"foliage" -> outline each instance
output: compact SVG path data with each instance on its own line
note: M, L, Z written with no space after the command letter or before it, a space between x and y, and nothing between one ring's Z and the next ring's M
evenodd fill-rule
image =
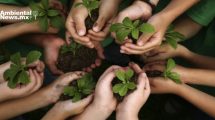
M33 63L34 62L40 58L41 54L39 51L32 51L30 52L29 52L26 58L26 62L25 64L22 62L20 53L17 53L13 54L10 58L11 63L12 61L10 68L4 72L4 79L8 81L8 87L13 88L14 88L19 84L24 84L24 85L29 83L30 81L30 79L28 73L26 72L28 68L27 68L29 64Z
M165 34L165 41L171 46L175 49L177 48L177 43L178 41L182 41L185 40L185 36L182 34L178 32L174 31L174 28L171 24L168 28L167 32Z
M99 0L82 0L82 2L77 3L76 2L75 7L82 6L86 7L88 11L88 13L91 19L91 14L92 16L91 12L99 7Z
M81 45L75 42L72 42L68 45L63 45L60 50L60 53L63 54L68 52L72 52L73 54L74 55L75 55L77 50L81 47Z
M119 81L120 79L121 83L115 84L112 89L113 89L113 92L116 93L117 93L121 96L125 96L127 94L128 90L134 90L136 88L136 84L133 82L131 82L131 78L133 77L134 73L134 71L130 69L129 69L125 71L123 70L118 70L115 72L116 76L118 79Z
M111 32L115 32L116 34L117 40L119 40L119 42L123 42L127 36L131 36L134 40L137 40L139 36L139 35L141 32L144 33L151 33L155 32L155 31L154 27L150 24L146 23L141 23L141 21L140 20L136 20L133 22L128 17L124 18L124 19L122 23L116 23L111 25L110 30Z
M167 79L168 78L172 80L176 83L180 84L181 83L180 76L178 73L174 72L171 71L175 68L176 64L174 60L172 59L168 59L167 63L166 68L164 71L163 76Z
M49 4L49 0L41 0L41 2L37 3L36 3L33 1L31 1L30 5L29 5L31 9L33 14L32 15L30 20L26 21L27 22L33 22L38 20L39 21L39 25L41 29L43 32L47 32L49 25L49 24L53 27L59 29L63 28L64 26L64 20L62 16L61 16L59 11L53 8L50 8Z
M75 102L80 100L87 95L91 94L92 93L94 88L95 88L95 83L94 81L91 73L87 73L89 74L86 74L81 78L77 80L77 85L73 86L66 86L64 89L64 95L66 95L72 97L72 101Z

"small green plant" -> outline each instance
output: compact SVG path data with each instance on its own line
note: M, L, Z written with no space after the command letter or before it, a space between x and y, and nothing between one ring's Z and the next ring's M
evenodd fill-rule
M4 72L4 79L8 81L8 87L12 88L12 89L16 87L19 84L27 84L31 81L30 80L29 76L26 71L28 70L28 65L34 62L40 58L41 54L39 51L33 51L29 52L26 58L26 62L25 64L22 62L20 53L17 53L13 54L10 58L11 63L12 61L10 68Z
M62 16L61 16L59 11L53 8L50 8L49 4L49 0L41 0L41 2L37 3L36 3L32 1L29 6L30 6L31 9L34 14L32 15L30 20L26 21L27 22L39 21L39 25L41 29L43 32L47 32L49 25L49 23L52 27L60 29L64 27L64 20Z
M124 96L127 94L128 90L134 90L136 88L136 84L132 81L131 80L131 79L134 75L134 71L130 69L129 69L125 71L123 70L118 70L115 72L117 79L121 81L121 83L115 84L112 89L113 89L113 92L118 94L123 97Z
M88 11L88 13L91 19L91 14L92 16L91 12L99 7L99 0L82 0L82 2L77 3L76 2L75 7L82 6L86 7Z
M168 28L167 32L165 34L165 42L166 42L175 49L177 48L177 42L179 42L185 40L185 36L182 34L178 32L174 31L174 28L171 24Z
M75 42L72 42L68 45L63 45L60 50L60 53L63 54L68 52L72 52L73 54L74 55L75 55L77 50L81 47L81 45Z
M176 64L174 60L172 59L168 59L167 63L166 68L163 73L163 76L167 79L168 78L174 81L174 82L179 84L182 83L180 79L180 75L178 73L174 72L171 71L175 68Z
M72 97L72 101L75 102L80 100L84 97L92 93L95 87L95 83L93 79L92 74L88 73L89 74L86 74L81 78L77 80L77 85L75 86L66 86L64 89L64 95L66 95Z
M122 23L116 23L111 25L110 30L111 32L115 32L116 34L117 40L122 43L128 35L129 36L133 39L136 40L139 38L139 34L142 32L143 33L151 33L155 32L155 31L154 27L150 24L146 23L141 23L141 21L140 20L136 20L133 22L127 17L125 18L124 19Z

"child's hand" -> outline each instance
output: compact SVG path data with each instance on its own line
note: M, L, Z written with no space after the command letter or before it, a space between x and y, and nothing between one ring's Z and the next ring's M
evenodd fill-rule
M89 37L85 36L86 34L85 20L88 16L88 12L86 8L82 6L76 7L75 6L76 3L82 2L82 0L75 0L68 16L66 22L66 27L68 31L66 34L66 36L67 34L66 41L69 45L70 41L70 37L72 37L76 42L86 46L90 48L93 48L94 46L92 42L91 42Z
M145 65L143 69L145 70L143 71L157 71L164 72L164 71L166 67L166 62L164 61L155 61L157 62L153 62ZM177 67L173 68L172 72L175 72L179 74L180 76L180 81L181 79L183 83L187 83L188 82L187 78L189 78L189 74L191 69L187 68L177 65L175 66Z
M145 73L140 73L138 79L137 83L138 81L137 89L133 92L126 96L122 102L118 104L117 109L117 116L116 114L117 120L133 120L138 119L138 114L142 106L144 105L148 98L150 94L150 88L149 81Z
M93 99L93 95L89 95L88 97L81 100L77 102L73 103L72 100L61 101L57 102L54 106L42 119L43 120L51 120L49 119L56 120L61 120L66 119L72 116L82 113L87 106L91 101Z
M151 18L152 11L151 6L146 3L142 1L136 0L138 1L136 1L130 6L124 10L123 10L114 18L113 23L120 23L122 22L124 18L128 17L132 20L140 19L147 20L150 16ZM114 35L112 32L112 35L115 39L117 43L118 41L116 39L115 33Z
M45 57L44 59L46 64L52 73L52 74L57 75L62 75L63 73L62 71L57 68L57 63L60 47L61 49L61 46L65 44L64 40L56 36L50 35L48 36L44 36L44 41L47 41L44 47L44 57Z
M151 62L161 60L165 60L169 58L177 57L182 56L185 54L189 54L189 50L183 46L179 44L178 45L176 49L172 48L168 43L164 43L166 44L161 44L163 45L159 46L156 48L146 53L145 52L146 60L144 61L149 62Z
M29 32L42 33L45 33L41 30L41 29L39 25L39 22L37 21L30 23L25 23L27 27L26 29L29 29ZM56 34L59 30L57 28L51 27L49 24L49 27L47 31L48 32L44 32L47 33L51 33Z

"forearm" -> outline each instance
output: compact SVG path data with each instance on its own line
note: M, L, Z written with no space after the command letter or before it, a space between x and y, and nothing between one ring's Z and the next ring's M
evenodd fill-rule
M19 12L29 12L32 10L28 7L23 7L10 5L0 4L0 11L8 12L12 11ZM8 19L0 19L0 22L7 23L13 23L23 21L23 20Z
M161 15L164 21L170 24L171 23L179 16L183 13L193 5L199 1L200 0L171 0L171 2L166 6L167 7L158 13L160 15Z
M54 108L52 108L52 109L48 111L48 113L40 120L62 120L66 119L66 116L63 115L63 113L60 113L62 112Z
M12 118L21 114L32 111L33 110L37 110L35 109L41 108L48 105L52 103L47 97L45 94L44 95L41 89L40 91L30 96L19 99L13 100L6 102L0 104L0 119L7 119ZM21 109L16 109L19 108Z
M187 85L182 85L179 90L176 91L179 91L178 94L180 96L191 103L197 107L211 116L215 118L215 98L207 94L193 88Z

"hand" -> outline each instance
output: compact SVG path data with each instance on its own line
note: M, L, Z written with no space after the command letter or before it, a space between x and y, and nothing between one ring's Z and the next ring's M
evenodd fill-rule
M170 23L168 21L166 22L164 18L161 15L157 14L156 14L149 19L147 23L151 24L155 28L155 32L153 33L142 34L137 42L137 45L135 45L131 43L125 43L125 45L121 46L121 51L122 53L131 54L142 54L147 52L161 45L163 38L163 37L165 34L166 30Z
M26 25L26 29L29 29L31 31L29 32L40 33L51 33L56 34L58 31L58 29L50 26L50 24L47 31L48 32L41 31L41 29L39 25L39 22L37 21L30 23L25 23Z
M132 20L140 19L147 20L150 16L151 18L152 11L151 6L146 3L142 1L136 0L138 1L136 1L130 6L124 10L119 13L116 17L115 19L114 17L113 23L121 23L125 17L129 17ZM112 33L112 35L115 39L117 43L118 41L116 40L116 36Z
M98 81L95 90L94 97L93 101L86 109L82 114L74 118L76 120L87 120L85 119L92 120L103 120L107 118L115 109L116 107L117 101L113 94L112 87L112 80L114 79L115 75L114 70L117 69L122 68L118 66L112 66L106 70L101 76Z
M178 91L180 86L182 86L182 84L177 84L172 81L173 80L166 79L162 77L158 77L154 78L149 78L150 85L152 93L159 94L170 94L168 93L173 94L177 94Z
M155 61L157 62L153 62L145 65L143 69L146 71L157 71L164 72L164 71L166 67L166 62L164 61ZM176 66L172 71L173 72L175 72L179 74L180 76L180 81L181 79L183 83L187 83L189 79L189 74L191 70L192 69L187 68L177 65Z
M148 62L150 62L162 60L167 60L165 59L181 56L183 56L183 54L189 53L189 50L183 46L179 44L178 45L176 49L172 48L168 43L166 43L162 44L161 46L159 46L156 48L144 54L146 55L143 56L147 56L146 57L145 61Z
M64 40L56 36L50 35L48 36L44 36L44 41L47 41L44 47L44 57L45 57L44 59L46 64L50 70L54 75L62 75L63 73L62 71L57 68L57 63L60 47L65 44ZM48 39L50 40L47 40Z
M25 85L20 85L18 86L14 89L12 89L7 86L8 83L9 82L5 81L0 84L0 88L2 92L5 95L0 98L0 101L10 100L9 99L19 98L30 95L31 94L38 90L42 85L44 77L44 73L43 72L39 73L38 73L36 69L29 69L28 71L30 78L31 82L29 84Z
M91 42L89 37L85 36L86 34L85 20L88 16L88 12L86 8L82 6L76 7L75 6L76 3L82 2L82 0L75 0L68 16L66 22L66 27L68 31L66 33L66 41L68 45L70 42L70 38L72 37L76 42L86 46L90 48L93 48L94 46L92 42Z
M59 99L61 94L63 93L64 87L69 85L73 80L76 80L80 78L84 75L84 72L80 72L79 71L75 72L72 72L64 74L59 77L51 84L45 88L44 87L43 92L44 96L48 97L43 99L47 99L45 100L49 101L49 103L54 103Z
M122 102L118 104L117 109L117 115L116 115L118 120L133 120L138 119L138 114L142 106L144 105L150 94L150 88L149 81L145 73L140 73L138 78L138 82L137 89L133 92L127 96L126 96Z
M51 110L44 116L42 120L50 120L50 119L54 120L67 119L67 118L72 116L75 115L82 113L87 106L91 101L93 97L94 96L90 95L88 97L83 99L80 101L73 103L72 100L61 101L57 102Z

